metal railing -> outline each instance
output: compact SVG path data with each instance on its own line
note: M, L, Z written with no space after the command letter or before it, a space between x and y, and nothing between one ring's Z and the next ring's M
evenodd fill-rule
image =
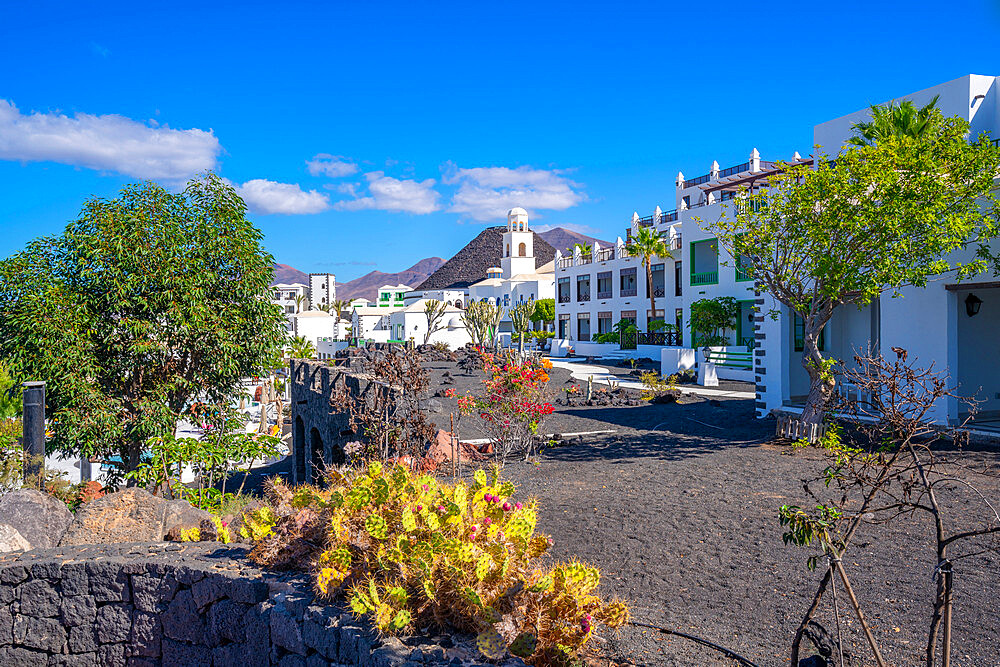
M612 291L607 291L605 292L598 292L597 295L597 299L610 299L614 296Z
M753 358L751 352L735 352L727 350L716 351L712 350L705 350L705 360L721 367L749 370L753 368Z
M660 222L670 222L678 220L678 213L677 209L675 209L670 211L661 213Z
M679 234L671 238L669 246L671 250L680 250L682 246L682 236Z
M614 259L615 248L611 247L600 249L596 254L596 260L599 262L609 261Z
M625 350L632 350L636 349L638 338L638 331L623 331L620 335L620 349Z
M568 294L564 295L565 294L560 294L558 297L558 302L561 303L569 303L570 301L570 297Z
M740 344L746 347L751 352L755 347L755 341L754 337L750 336L748 337L743 337L740 342Z
M633 297L637 296L637 289L635 288L627 289L623 288L620 292L620 297Z
M718 270L712 271L696 273L692 273L690 279L692 285L699 285L718 284Z
M589 291L588 292L580 294L578 294L578 299L576 299L580 302L588 302L592 299L591 298Z
M663 297L665 296L665 288L661 286L662 287L654 287L653 294L654 298Z
M704 183L708 182L711 178L711 173L710 173L691 179L685 179L683 187L690 187Z
M750 267L740 266L742 265L737 265L735 269L735 273L736 281L748 281L753 279Z
M750 171L751 167L751 163L749 161L744 163L727 168L719 172L718 177L721 178L737 174L746 171Z

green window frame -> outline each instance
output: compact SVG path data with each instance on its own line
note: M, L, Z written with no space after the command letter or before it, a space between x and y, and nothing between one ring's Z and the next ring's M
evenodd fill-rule
M718 284L718 238L710 238L690 243L690 282L692 286ZM704 244L714 244L716 260L715 270L711 271L695 272L697 247Z
M794 313L793 332L793 341L794 351L799 352L804 351L804 319L798 313ZM818 342L818 349L825 352L825 327L821 330Z

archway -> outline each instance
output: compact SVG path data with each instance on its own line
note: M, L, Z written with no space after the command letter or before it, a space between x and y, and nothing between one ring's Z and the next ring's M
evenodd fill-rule
M296 467L295 472L295 481L301 483L306 481L306 451L304 423L301 416L297 416L294 424L293 445L293 455Z
M310 444L310 482L317 483L321 478L321 473L325 466L324 448L322 439L318 430L314 427L311 431L310 436L311 443Z
M524 242L520 243L518 249L520 258L521 257L525 257L526 255L526 245Z

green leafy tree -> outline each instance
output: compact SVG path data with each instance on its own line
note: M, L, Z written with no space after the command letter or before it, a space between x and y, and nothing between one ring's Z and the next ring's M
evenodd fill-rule
M8 365L0 360L0 420L10 419L20 415L21 409L21 393L17 384L10 372Z
M555 318L555 299L553 298L534 300L534 309L531 318L532 322L537 323L548 324L554 322Z
M310 340L303 336L295 336L289 342L287 350L289 358L298 359L315 359L317 352L316 347Z
M658 257L662 259L673 258L666 242L660 233L650 227L641 227L626 248L627 253L631 256L640 257L645 267L647 291L649 295L651 316L655 317L656 310L654 292L652 288L652 277L651 262L654 257Z
M40 238L0 263L0 349L17 380L47 381L47 415L54 420L50 448L78 455L120 457L120 474L135 469L150 437L172 437L177 422L195 396L220 404L239 394L241 378L260 372L284 341L284 319L278 307L270 302L274 258L261 247L262 234L245 217L246 207L233 188L213 174L191 181L182 193L172 193L154 183L129 184L116 199L91 198L61 236Z
M824 358L819 349L820 334L837 309L848 304L864 308L886 291L895 294L905 286L925 286L930 279L950 273L961 279L986 269L985 248L965 263L949 253L984 243L996 235L998 204L993 182L1000 168L1000 153L985 136L969 142L967 121L957 118L938 118L918 137L880 132L874 145L845 146L833 164L821 160L817 166L793 165L771 179L769 191L736 199L735 215L724 214L711 225L724 248L750 268L755 279L780 303L804 321L804 347L802 363L810 378L810 388L802 418L808 423L820 423L836 382L831 370L834 360Z
M592 252L592 245L588 243L584 243L576 242L572 247L574 251L579 250L582 257L587 257L591 256Z
M689 324L692 334L692 345L703 346L727 345L729 341L725 331L735 329L739 311L739 303L732 297L718 297L711 299L703 299L693 302L690 307Z

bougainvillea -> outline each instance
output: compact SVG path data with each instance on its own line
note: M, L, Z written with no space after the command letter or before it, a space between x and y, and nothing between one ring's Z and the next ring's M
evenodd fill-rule
M514 501L515 486L494 472L476 471L472 484L449 485L400 465L389 467L376 462L361 470L330 471L328 489L308 487L285 491L290 510L254 548L252 554L261 564L284 563L282 537L314 532L301 527L304 522L324 527L326 538L310 558L317 594L330 599L345 595L355 615L367 617L382 634L397 634L432 627L477 633L480 652L494 660L509 652L535 665L567 665L592 636L599 623L616 629L628 619L628 608L620 601L606 602L596 595L600 571L575 560L542 569L536 562L551 546L549 537L536 533L537 501Z
M463 414L477 416L482 429L491 441L497 461L502 465L510 454L516 451L524 451L526 457L531 453L535 435L544 417L553 412L553 407L548 400L548 387L549 375L543 361L533 357L521 360L516 353L493 353L482 352L482 364L486 375L482 394L459 398L459 407Z

